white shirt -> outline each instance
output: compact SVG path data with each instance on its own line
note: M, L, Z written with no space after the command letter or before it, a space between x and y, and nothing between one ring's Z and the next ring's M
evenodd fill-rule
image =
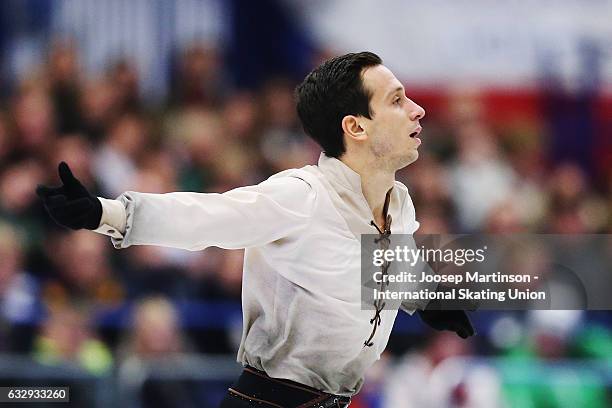
M245 248L242 295L243 317L243 332L237 360L264 371L272 377L289 379L330 393L351 396L360 390L365 370L377 360L385 348L398 310L384 310L371 347L364 347L364 341L371 335L373 310L361 310L360 235L379 233L371 224L372 212L362 192L360 176L339 160L322 154L317 165L284 171L257 185L234 189L223 194L207 194L182 192L163 194L127 192L117 198L123 206L111 205L113 200L103 200L104 214L99 232L111 235L115 248L146 244L197 250L212 246L230 249ZM405 186L397 180L390 194L388 212L392 217L391 233L413 234L418 227L412 202ZM125 207L125 232L110 231L117 228L117 223L108 223L109 213ZM401 305L411 314L413 305Z

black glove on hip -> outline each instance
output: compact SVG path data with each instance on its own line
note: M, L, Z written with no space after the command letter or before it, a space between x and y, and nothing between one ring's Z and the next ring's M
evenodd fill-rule
M76 230L84 228L92 230L98 228L102 215L102 206L100 200L96 197L92 196L89 192L73 175L69 167L65 162L61 162L58 167L59 175L63 185L59 187L50 187L38 185L36 193L42 201L45 208L53 220L60 225L72 229Z
M474 329L466 312L462 310L418 310L419 315L424 322L436 330L447 330L456 332L457 335L464 339L475 334Z

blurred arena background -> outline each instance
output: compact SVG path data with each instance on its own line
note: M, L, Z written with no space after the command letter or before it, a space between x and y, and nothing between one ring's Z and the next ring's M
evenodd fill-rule
M612 1L393 1L376 4L370 1L224 0L3 0L0 11L0 385L69 385L74 407L214 407L241 369L234 360L241 332L240 292L242 252L212 248L196 253L153 247L114 250L107 238L87 231L72 232L57 228L45 214L33 191L38 183L58 185L57 162L67 160L76 175L100 196L112 198L127 190L159 193L175 191L219 192L260 181L280 170L316 162L319 150L301 131L294 109L292 89L313 66L327 57L350 51L370 50L378 53L406 86L408 96L427 109L420 160L398 175L409 186L423 233L520 232L577 234L612 233ZM479 335L469 341L427 330L418 320L400 313L384 358L371 371L353 407L606 407L612 404L612 315L607 311L533 311L529 312L479 312L472 315Z

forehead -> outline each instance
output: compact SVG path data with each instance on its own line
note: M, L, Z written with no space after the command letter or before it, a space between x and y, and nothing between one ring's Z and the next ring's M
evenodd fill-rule
M365 70L362 75L365 88L371 92L372 96L372 100L381 100L399 87L403 87L401 83L387 67L383 65L378 65L376 66L370 67Z

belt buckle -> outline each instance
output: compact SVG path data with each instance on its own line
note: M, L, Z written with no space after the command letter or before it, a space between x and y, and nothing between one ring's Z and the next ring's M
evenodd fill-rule
M314 406L314 408L346 408L350 406L351 400L345 401L341 401L341 397L333 395L327 399L322 401Z

